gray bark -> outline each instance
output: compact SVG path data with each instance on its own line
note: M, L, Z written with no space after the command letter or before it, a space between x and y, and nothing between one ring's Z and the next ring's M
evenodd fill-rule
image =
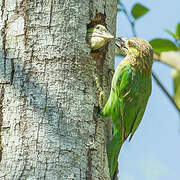
M48 0L0 0L1 7L0 16L0 30L1 34L0 39L0 96L0 179L10 180L23 179L46 179L53 180L58 179L62 180L73 179L109 179L109 176L106 151L106 136L108 136L105 126L105 122L99 119L98 104L98 95L97 88L92 75L96 72L100 79L101 83L107 94L109 90L112 74L110 73L113 68L113 60L114 56L112 43L99 53L90 53L90 49L86 41L87 24L92 23L104 23L112 34L115 30L116 6L116 0Z

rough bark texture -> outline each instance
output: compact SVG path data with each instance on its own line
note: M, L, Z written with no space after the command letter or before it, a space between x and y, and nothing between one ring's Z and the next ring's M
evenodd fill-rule
M97 23L105 24L108 30L113 34L115 30L116 4L116 0L32 0L0 0L1 9L0 13L0 30L1 34L0 39L0 143L0 179L46 179L53 180L57 179L61 180L74 179L109 179L108 167L106 153L106 134L105 122L99 119L98 94L96 84L93 78L94 73L98 75L102 83L104 90L108 92L112 75L113 65L113 49L112 45L107 46L102 52L97 52L91 53L86 40L87 24L91 25Z

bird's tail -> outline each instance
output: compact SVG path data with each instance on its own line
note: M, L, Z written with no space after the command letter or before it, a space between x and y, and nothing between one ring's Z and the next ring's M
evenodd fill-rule
M118 162L118 158L120 150L122 146L122 137L121 133L115 133L113 136L113 137L108 147L107 153L108 159L109 169L111 178L112 180L116 177L114 177L116 173Z

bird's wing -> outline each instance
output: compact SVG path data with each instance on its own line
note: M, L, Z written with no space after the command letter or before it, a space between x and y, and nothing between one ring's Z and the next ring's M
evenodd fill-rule
M126 139L129 134L129 126L131 126L132 119L134 118L134 114L136 110L133 108L132 107L131 101L133 98L132 89L133 83L132 85L133 72L131 66L125 60L126 65L121 69L117 69L117 72L115 72L115 75L112 87L113 87L114 91L114 96L117 97L113 99L117 99L117 103L113 105L117 106L115 107L116 111L113 122L115 131L121 131L122 135L123 141Z
M136 113L133 123L131 123L131 127L130 131L131 135L129 141L130 141L135 132L139 125L143 117L147 104L150 94L151 94L152 84L151 76L149 76L139 79L139 81L141 84L140 89L138 91L139 93L137 94L136 103L137 101L137 106Z
M117 112L115 111L120 108L119 105L118 89L117 84L120 84L121 82L121 80L125 73L127 68L127 65L125 61L124 63L124 59L118 66L115 71L114 75L113 76L111 87L111 91L109 97L103 110L103 116L105 117L109 117L113 119L113 117L111 117L112 113L114 117L117 114L113 112Z
M131 134L131 138L136 130L143 116L149 96L151 92L151 77L143 77L137 73L133 71L131 66L127 63L126 64L123 68L116 72L115 73L115 77L113 78L113 82L112 86L114 90L114 99L117 99L115 104L114 102L114 111L116 111L113 122L115 131L121 131L122 135L123 141Z
M133 122L132 124L131 131L130 129L131 134L129 140L130 141L131 140L133 136L141 121L143 117L146 107L146 104L148 103L144 104L144 106L142 106L139 110L138 112L137 110L137 114L136 117Z

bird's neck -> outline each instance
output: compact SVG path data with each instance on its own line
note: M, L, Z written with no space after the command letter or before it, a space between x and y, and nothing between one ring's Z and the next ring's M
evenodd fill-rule
M139 73L144 75L148 75L151 74L152 69L152 65L153 61L151 56L144 56L141 54L136 55L132 54L128 54L126 57L126 60L127 58L130 65L131 65L133 70Z

